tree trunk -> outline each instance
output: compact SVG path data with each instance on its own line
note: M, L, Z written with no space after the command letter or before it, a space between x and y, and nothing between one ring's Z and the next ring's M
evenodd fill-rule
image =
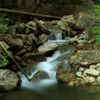
M61 18L62 17L54 16L46 15L33 13L25 12L20 11L16 10L2 9L0 9L0 13L5 13L9 14L18 15L27 16L25 17L29 16L28 17L41 18L52 19L56 19L60 20Z

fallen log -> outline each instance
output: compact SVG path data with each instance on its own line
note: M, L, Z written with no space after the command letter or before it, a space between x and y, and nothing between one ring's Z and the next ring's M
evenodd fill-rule
M62 17L48 15L39 14L26 12L15 10L4 9L0 8L0 13L4 13L9 14L19 15L31 17L38 18L42 18L55 19L60 20L61 18Z
M3 48L6 53L17 66L21 71L27 79L29 82L30 80L27 76L19 65L11 55L10 56L7 50L2 44L0 41L0 46Z
M41 31L48 35L50 34L50 32L44 25L39 22L37 18L34 18L34 20L39 28L40 28Z

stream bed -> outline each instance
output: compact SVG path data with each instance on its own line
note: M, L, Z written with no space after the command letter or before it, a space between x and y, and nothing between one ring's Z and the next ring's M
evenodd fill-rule
M58 50L54 52L52 56L51 57L47 57L47 61L38 63L36 64L35 65L37 69L32 74L27 77L32 78L37 71L40 70L45 71L49 74L50 78L48 79L41 80L36 82L28 82L26 78L20 73L18 74L20 75L22 80L22 84L20 88L18 90L10 92L5 92L3 93L4 97L3 96L2 100L35 100L99 100L100 98L100 88L95 86L76 87L70 88L72 87L67 87L66 85L58 83L56 79L56 72L58 68L58 66L62 61L64 62L62 67L66 67L70 70L69 71L71 70L71 66L68 64L68 60L70 56L74 54L75 48L73 45L69 45L68 46L67 41L63 40L58 36L57 38L59 39L55 40L49 40L52 42L57 42L58 46Z

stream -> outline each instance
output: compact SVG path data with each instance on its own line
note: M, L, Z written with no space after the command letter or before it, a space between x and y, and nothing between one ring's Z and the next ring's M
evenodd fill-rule
M36 64L34 65L37 69L30 75L27 77L32 78L37 71L40 70L44 71L48 73L50 77L49 79L46 79L35 82L31 82L27 81L27 80L19 71L19 75L20 75L22 80L22 84L20 88L18 90L10 92L4 92L4 98L3 96L2 100L35 100L99 100L100 98L100 88L95 86L76 87L70 88L72 87L67 87L66 85L58 83L56 79L56 72L58 68L58 67L62 62L63 60L63 66L61 67L66 67L70 70L69 71L71 70L71 66L68 64L68 60L70 56L74 54L75 48L73 45L68 45L68 40L62 40L62 36L61 34L57 34L55 40L52 40L52 36L48 37L50 42L56 42L58 45L58 50L55 51L51 57L47 57L47 61L38 63L34 63Z

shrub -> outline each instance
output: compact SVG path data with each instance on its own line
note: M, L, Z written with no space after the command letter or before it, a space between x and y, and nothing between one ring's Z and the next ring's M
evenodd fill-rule
M95 5L95 7L96 9L91 10L94 12L95 16L98 20L99 21L96 26L91 29L93 30L91 30L94 35L95 33L96 40L95 44L96 46L100 44L100 6L99 5ZM99 0L99 1L100 1L100 0Z

